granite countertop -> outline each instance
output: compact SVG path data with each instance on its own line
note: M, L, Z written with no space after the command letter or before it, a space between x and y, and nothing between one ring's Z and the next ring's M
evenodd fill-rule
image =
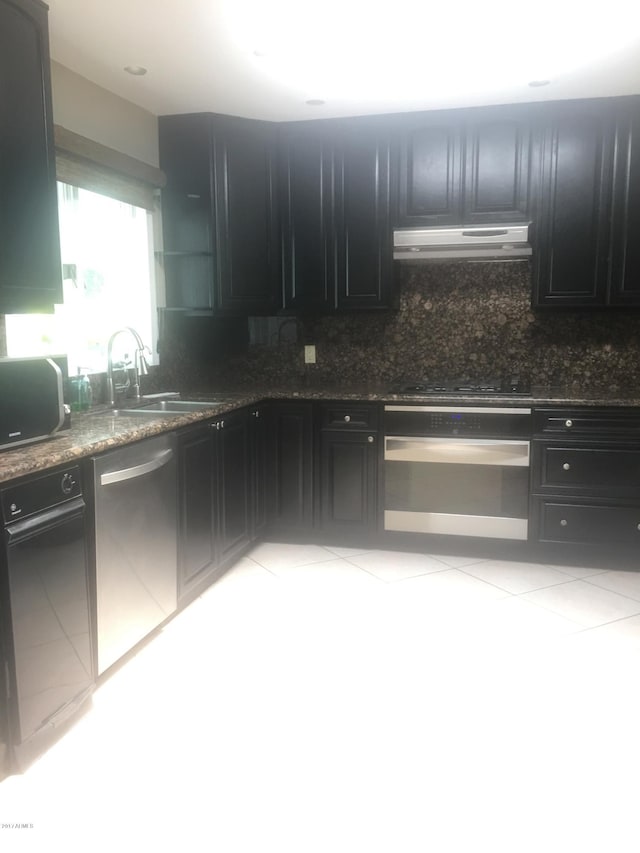
M388 387L377 387L363 383L356 386L280 386L276 388L251 388L224 390L208 394L183 393L183 399L214 400L210 407L194 412L177 414L159 413L155 416L129 416L121 409L118 417L105 407L97 407L89 413L73 414L71 428L45 441L0 451L0 483L62 465L74 464L81 459L139 440L193 424L268 399L344 400L363 400L376 402L438 405L583 406L607 406L640 407L640 392L626 394L620 391L610 392L578 393L560 389L532 389L531 396L515 396L447 395L423 397L419 395L390 393Z

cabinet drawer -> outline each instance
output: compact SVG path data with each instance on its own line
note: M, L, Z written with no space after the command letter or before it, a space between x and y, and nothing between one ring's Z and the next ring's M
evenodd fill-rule
M620 408L614 409L584 409L538 409L534 411L534 432L539 433L572 436L570 435L585 435L600 436L604 438L623 435L632 435L636 437L640 436L640 412L635 409Z
M566 502L542 499L538 506L539 529L539 541L554 543L594 544L629 546L640 544L640 504L610 505L591 503Z
M543 491L580 493L608 495L612 497L640 496L640 448L601 446L580 447L561 445L544 445L534 441L534 490L539 489Z
M374 405L341 403L323 405L321 421L322 428L360 430L369 430L374 431L378 429L378 407Z

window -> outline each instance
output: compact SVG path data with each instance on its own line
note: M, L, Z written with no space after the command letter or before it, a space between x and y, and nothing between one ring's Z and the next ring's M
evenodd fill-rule
M145 209L85 189L58 182L58 202L63 278L63 304L56 307L53 315L10 315L6 316L7 354L12 357L67 353L70 376L80 369L92 372L106 371L107 343L111 333L124 326L133 326L153 353L157 331L154 274L152 213ZM127 336L120 336L115 343L114 356L117 360L133 355Z

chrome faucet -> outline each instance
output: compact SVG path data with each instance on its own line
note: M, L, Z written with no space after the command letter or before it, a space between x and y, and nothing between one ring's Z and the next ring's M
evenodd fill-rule
M134 394L136 400L140 400L140 391L139 376L148 374L148 365L144 355L145 350L149 351L149 348L145 346L138 332L131 327L125 327L113 333L109 339L107 350L107 388L109 400L109 405L113 408L116 404L116 394L117 388L113 376L113 358L112 354L113 344L116 337L123 333L128 333L135 339L136 347L133 365L135 382L133 386Z

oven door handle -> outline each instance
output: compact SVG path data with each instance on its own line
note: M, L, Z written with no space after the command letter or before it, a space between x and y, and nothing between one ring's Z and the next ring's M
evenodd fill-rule
M417 437L394 436L385 438L385 449L384 458L388 461L400 461L453 464L471 464L493 466L513 466L528 467L530 458L530 441L455 438Z

